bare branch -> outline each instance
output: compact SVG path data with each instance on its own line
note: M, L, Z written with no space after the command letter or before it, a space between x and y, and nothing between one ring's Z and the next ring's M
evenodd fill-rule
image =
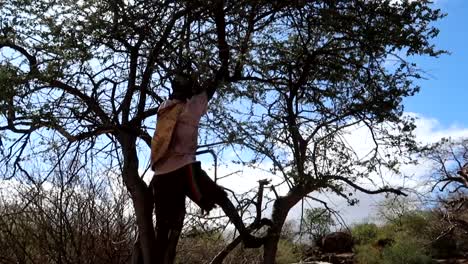
M397 195L401 195L406 196L408 195L400 190L402 189L398 189L387 187L385 187L374 190L370 190L365 188L358 185L354 182L347 178L340 176L334 176L330 175L325 177L327 179L332 179L342 181L346 183L352 187L362 192L369 194L389 193L393 193Z

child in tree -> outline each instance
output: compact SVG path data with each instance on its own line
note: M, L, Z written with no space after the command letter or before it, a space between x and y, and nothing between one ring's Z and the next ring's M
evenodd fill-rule
M198 128L201 117L206 113L208 104L216 89L203 89L191 75L178 73L171 82L172 92L168 100L163 102L158 111L157 127L152 141L151 156L151 166L155 173L151 183L155 200L156 224L157 235L156 240L157 255L158 263L173 263L176 247L182 227L185 214L185 197L187 196L206 212L214 208L215 204L220 206L238 230L246 247L260 247L263 243L263 239L252 236L245 227L235 208L228 198L226 192L209 177L196 159L195 155L197 147Z

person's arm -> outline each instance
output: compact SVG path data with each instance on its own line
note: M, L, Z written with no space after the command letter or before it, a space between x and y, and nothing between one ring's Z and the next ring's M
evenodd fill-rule
M192 84L193 86L192 90L194 95L200 94L204 92L205 92L207 97L208 101L211 100L214 95L214 94L216 91L217 85L214 85L216 84L212 82L208 82L201 84L200 83L197 79L198 78L193 77L193 82Z
M210 101L214 95L215 91L216 93L217 85L213 83L209 83L211 84L207 85L206 90L205 88L207 95L208 101Z
M208 101L211 100L215 93L219 82L214 81L201 84L198 79L194 74L191 75L178 73L174 77L172 84L173 88L179 92L178 93L186 94L188 91L192 96L200 94L206 92L207 97Z

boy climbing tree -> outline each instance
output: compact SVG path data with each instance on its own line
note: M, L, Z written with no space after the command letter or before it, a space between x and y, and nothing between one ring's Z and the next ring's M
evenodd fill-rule
M156 252L158 263L173 263L177 244L185 215L185 197L187 196L203 210L209 212L216 205L220 206L238 230L246 247L254 248L262 245L264 239L253 236L248 232L234 206L228 198L226 192L210 178L202 168L200 162L196 161L195 153L197 148L198 126L201 118L207 111L208 102L213 96L215 92L215 87L204 89L190 70L177 72L171 81L172 93L168 99L162 103L158 111L157 127L152 141L151 152L151 166L155 173L151 183L154 197L156 218ZM262 222L267 224L267 219Z

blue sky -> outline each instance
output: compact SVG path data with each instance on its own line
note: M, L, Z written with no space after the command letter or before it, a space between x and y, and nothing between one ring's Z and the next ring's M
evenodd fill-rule
M451 54L443 55L438 58L419 58L415 60L423 70L429 75L429 79L417 82L421 87L420 93L413 97L409 98L404 101L405 107L405 111L418 113L428 117L434 118L439 121L442 126L446 127L454 125L464 127L468 127L468 112L467 108L468 100L468 18L468 1L464 0L438 0L435 5L448 15L435 25L441 30L439 36L434 40L434 44L439 48L449 51Z

